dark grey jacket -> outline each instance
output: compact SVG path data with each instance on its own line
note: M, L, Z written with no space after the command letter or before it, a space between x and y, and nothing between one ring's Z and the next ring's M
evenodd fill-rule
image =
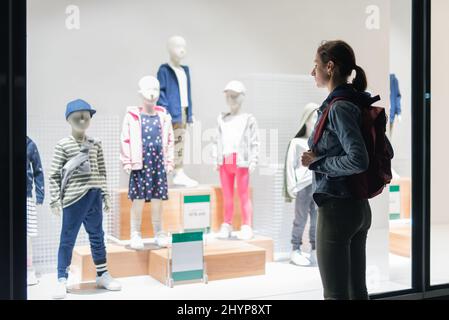
M331 107L328 118L322 137L314 147L313 143L314 131L309 140L309 147L316 153L317 158L308 168L314 172L313 183L314 192L313 197L318 206L322 206L329 198L351 198L352 196L347 184L347 177L353 175L361 173L367 170L369 165L369 157L361 131L361 111L359 106L366 105L370 105L376 100L368 93L360 93L354 90L351 85L344 85L336 88L323 103L318 112L318 124L325 109L334 98L339 97L344 97L349 100L341 100L334 103Z

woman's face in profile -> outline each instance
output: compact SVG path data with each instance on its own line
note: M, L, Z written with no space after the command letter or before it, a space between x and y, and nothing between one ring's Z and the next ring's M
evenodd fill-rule
M317 53L314 62L314 67L311 73L311 74L315 79L316 84L318 88L322 88L326 87L329 80L329 77L327 71L326 65L323 64L318 54Z

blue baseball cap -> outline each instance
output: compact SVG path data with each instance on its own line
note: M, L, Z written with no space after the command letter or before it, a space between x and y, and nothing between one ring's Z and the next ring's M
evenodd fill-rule
M96 112L97 111L93 109L90 104L85 101L81 99L77 99L68 103L67 106L65 115L66 119L67 120L70 114L71 114L78 111L89 111L91 115L91 118Z

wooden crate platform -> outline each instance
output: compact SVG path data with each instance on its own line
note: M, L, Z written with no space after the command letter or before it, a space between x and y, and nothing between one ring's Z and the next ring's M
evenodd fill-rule
M203 185L193 188L169 188L169 200L163 202L163 229L167 232L179 232L182 228L181 214L182 202L182 197L185 195L210 194L211 198L211 231L218 232L223 221L223 199L221 187L217 186ZM120 206L120 227L119 240L130 240L130 213L132 201L128 199L128 189L121 189L119 192ZM142 218L142 237L146 238L150 238L154 236L153 232L153 228L151 220L151 203L145 203ZM233 225L234 230L239 230L241 225L241 211L239 199L236 190L234 196L234 207L235 209ZM252 188L249 193L252 195Z
M107 247L107 259L109 272L115 277L125 277L143 275L147 275L149 250L137 251L125 248L124 246L109 244ZM87 281L94 280L96 276L96 270L91 255L90 246L78 246L74 248L71 269L80 281Z
M411 225L402 225L400 226L395 226L390 228L389 238L390 252L397 255L405 257L411 257Z
M245 242L223 241L215 241L205 246L204 257L206 264L206 268L209 281L228 279L250 276L261 275L265 274L265 249ZM168 249L151 251L149 259L149 268L148 273L163 284L167 284L168 270Z
M213 239L207 240L205 253L213 257L211 261L212 271L213 271L211 280L217 279L221 277L224 279L229 278L235 273L239 276L245 276L245 271L250 270L249 275L258 274L262 269L260 258L263 257L263 271L265 263L273 261L273 241L271 238L257 235L254 239L248 241L232 240L223 240ZM162 257L167 254L167 249L159 249L136 251L120 245L107 244L107 253L108 267L111 274L115 277L126 277L144 275L150 275L150 269L155 270L160 270L154 273L162 283L165 279L165 275L159 275L161 267L154 266L163 263L166 269L166 261ZM78 246L74 248L71 270L79 281L90 281L95 279L96 273L95 267L93 263L89 246ZM230 268L227 272L223 272L220 263ZM241 263L248 263L248 268L241 270ZM235 257L239 257L237 265L233 268L233 262ZM218 251L222 253L222 256L217 256ZM155 248L155 246L148 245L146 246ZM224 261L227 259L231 260L228 262Z

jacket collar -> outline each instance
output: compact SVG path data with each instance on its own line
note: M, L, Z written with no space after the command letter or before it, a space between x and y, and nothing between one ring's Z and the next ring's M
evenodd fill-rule
M319 111L323 111L333 99L340 97L350 101L359 106L371 106L375 102L380 100L379 96L372 97L369 92L360 92L356 91L354 87L350 84L343 84L336 87L328 96L321 106Z

